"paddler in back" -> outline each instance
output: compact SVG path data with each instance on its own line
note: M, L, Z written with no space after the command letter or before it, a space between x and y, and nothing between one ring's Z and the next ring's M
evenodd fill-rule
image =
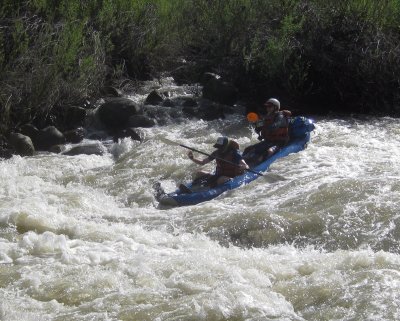
M291 112L287 110L280 111L280 102L275 98L269 98L264 104L266 115L260 120L257 114L251 113L249 121L255 122L255 130L258 135L258 139L262 142L249 146L244 150L243 155L244 159L251 165L257 165L266 159L271 156L288 143L289 139L288 124L289 126L289 117L291 116Z

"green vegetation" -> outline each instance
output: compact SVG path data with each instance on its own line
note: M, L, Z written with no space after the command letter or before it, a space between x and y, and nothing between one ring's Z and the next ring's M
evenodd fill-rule
M136 80L156 77L162 71L171 72L183 81L198 81L205 70L216 72L237 85L243 96L257 100L272 95L303 105L345 112L399 114L400 106L400 2L396 0L356 0L340 1L314 0L71 0L3 0L0 9L0 133L20 124L32 121L39 126L44 125L57 110L66 105L82 105L85 100L98 97L103 85L117 85L124 79Z

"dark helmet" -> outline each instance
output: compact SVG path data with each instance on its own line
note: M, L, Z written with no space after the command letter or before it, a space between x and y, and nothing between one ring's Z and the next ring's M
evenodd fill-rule
M229 140L227 137L223 136L220 137L219 136L216 142L213 146L215 148L221 149L225 148L228 144Z

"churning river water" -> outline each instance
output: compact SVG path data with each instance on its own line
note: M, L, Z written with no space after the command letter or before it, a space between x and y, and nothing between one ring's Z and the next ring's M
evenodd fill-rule
M44 153L24 158L17 156L0 162L0 320L156 320L280 320L400 320L400 123L396 118L334 117L315 118L316 128L307 149L274 162L266 175L241 188L227 192L215 199L195 206L172 208L159 208L152 191L153 182L159 181L166 191L173 191L178 183L188 180L199 167L186 158L187 151L168 142L172 140L210 153L217 136L224 135L237 139L242 148L258 140L243 116L231 115L223 120L205 121L196 119L171 121L153 128L140 128L141 143L126 138L107 145L107 153L102 156L89 155L71 156Z

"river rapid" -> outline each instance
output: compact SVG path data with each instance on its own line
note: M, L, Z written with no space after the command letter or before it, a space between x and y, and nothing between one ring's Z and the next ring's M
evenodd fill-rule
M188 207L160 208L153 194L152 184L159 181L166 191L173 191L178 183L189 180L198 167L186 157L187 150L170 143L179 142L210 153L217 136L226 135L237 140L243 148L258 141L243 115L235 114L221 120L207 121L175 118L151 128L139 128L142 143L126 139L106 143L107 153L102 156L89 155L69 156L45 153L23 158L17 156L0 162L0 320L156 320L283 320L400 320L400 124L398 119L366 117L314 117L316 128L307 149L274 162L266 174L248 185L225 193L211 201ZM171 94L185 94L187 88L168 84ZM145 97L146 86L142 94L132 95L132 100L141 101Z

